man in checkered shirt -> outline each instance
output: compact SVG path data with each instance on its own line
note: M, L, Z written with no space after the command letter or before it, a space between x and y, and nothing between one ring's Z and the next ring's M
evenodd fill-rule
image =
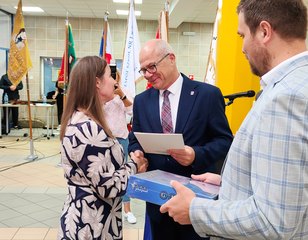
M209 236L231 239L308 239L308 54L305 42L307 27L307 10L302 0L241 0L237 9L239 17L238 33L243 39L243 46L242 50L249 62L253 73L261 77L263 92L245 119L235 137L228 154L224 170L222 174L219 200L213 201L196 197L194 193L177 182L172 182L173 187L177 190L177 195L160 208L161 212L166 212L178 222L182 224L192 224L196 232L202 237ZM220 176L207 173L192 177L203 181L220 183Z

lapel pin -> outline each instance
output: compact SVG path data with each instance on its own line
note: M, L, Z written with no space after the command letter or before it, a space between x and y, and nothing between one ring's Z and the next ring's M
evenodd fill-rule
M193 90L192 92L191 90L190 95L193 96L195 92Z

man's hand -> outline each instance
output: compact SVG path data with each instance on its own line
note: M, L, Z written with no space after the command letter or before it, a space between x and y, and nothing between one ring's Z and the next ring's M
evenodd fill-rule
M208 172L203 174L198 175L194 175L194 174L191 175L192 179L208 183L216 185L221 185L221 177L220 175Z
M177 222L183 225L187 224L191 224L190 218L189 215L189 210L190 204L193 198L196 197L195 193L180 183L176 181L171 181L171 186L176 190L177 194L164 204L160 207L160 212L163 213L168 212L169 216L173 218L175 222Z
M169 149L167 152L180 164L184 166L188 166L192 164L195 158L195 152L193 148L185 145L184 148L185 149Z

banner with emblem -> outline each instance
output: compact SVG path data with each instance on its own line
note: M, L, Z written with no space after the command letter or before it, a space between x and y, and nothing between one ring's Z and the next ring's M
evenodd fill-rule
M8 76L11 82L16 86L19 84L23 77L28 71L32 67L32 63L30 57L24 22L24 19L22 13L22 0L19 0L18 6L14 20L14 24L13 31L10 44L10 48L8 68Z

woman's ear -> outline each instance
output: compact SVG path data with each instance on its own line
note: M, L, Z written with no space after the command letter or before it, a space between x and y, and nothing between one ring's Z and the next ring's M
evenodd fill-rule
M100 88L101 85L100 84L101 80L97 77L96 78L96 84L97 88Z

